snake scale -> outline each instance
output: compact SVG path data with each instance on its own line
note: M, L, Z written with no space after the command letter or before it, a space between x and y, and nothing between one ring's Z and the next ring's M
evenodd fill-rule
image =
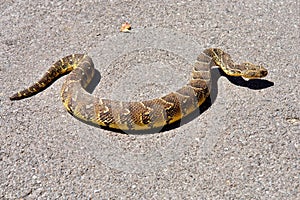
M229 76L241 76L248 79L261 78L266 76L268 72L264 67L250 63L235 64L232 60L230 55L217 48L210 48L203 51L196 59L189 82L181 88L162 97L144 101L136 102L125 102L106 99L102 98L98 98L89 93L85 89L93 78L95 69L92 59L88 56L84 54L74 54L65 57L53 64L41 79L30 87L11 96L10 100L19 100L33 95L41 91L47 87L59 77L70 72L63 85L61 91L62 103L71 114L85 121L98 125L114 129L127 130L144 130L161 127L175 122L188 115L198 108L206 99L210 95L211 85L211 75L210 71L213 66L217 66Z

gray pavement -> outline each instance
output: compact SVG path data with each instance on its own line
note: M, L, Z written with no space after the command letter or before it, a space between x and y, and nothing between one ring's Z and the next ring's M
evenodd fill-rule
M299 118L299 93L300 10L298 1L251 1L123 1L86 1L81 3L77 1L48 1L41 3L33 1L5 1L0 3L0 182L0 199L280 199L299 199ZM205 112L186 121L176 128L153 134L122 134L92 126L82 122L69 115L62 105L59 94L64 78L58 80L42 93L21 101L11 102L8 96L34 82L57 60L71 53L86 53L92 56L102 79L93 92L96 96L122 100L142 100L159 96L180 88L189 77L192 62L202 50L209 47L219 47L227 51L237 62L248 61L264 64L270 73L264 80L247 82L240 79L227 78L214 70L215 77L212 104ZM126 34L118 32L123 21L129 21L133 27L132 33Z

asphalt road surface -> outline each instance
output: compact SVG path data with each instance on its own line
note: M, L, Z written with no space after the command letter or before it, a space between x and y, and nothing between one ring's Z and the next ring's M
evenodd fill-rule
M6 0L0 3L0 186L0 199L282 199L299 199L299 135L300 129L299 114L300 14L299 1L292 0L272 1L259 0L229 1L83 1L17 1ZM209 47L219 47L230 53L236 62L248 61L264 65L270 73L263 80L253 81L226 77L218 69L213 69L213 91L210 104L204 111L161 133L141 134L124 134L92 126L69 115L61 103L60 90L64 77L58 80L43 92L21 101L10 101L9 96L37 81L56 60L73 53L88 53L93 59L98 72L94 82L93 94L102 97L121 100L143 100L160 96L180 88L189 78L192 63L200 52ZM125 20L132 24L132 33L120 33L119 28Z

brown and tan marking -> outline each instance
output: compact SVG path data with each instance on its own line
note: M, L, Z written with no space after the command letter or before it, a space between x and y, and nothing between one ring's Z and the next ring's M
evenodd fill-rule
M235 64L229 55L220 49L215 48L211 48L203 51L198 57L194 65L190 81L184 86L176 91L159 98L138 102L123 102L97 98L84 90L88 86L94 75L94 65L91 58L83 54L75 54L65 57L53 64L43 77L29 88L17 93L10 97L11 100L19 100L33 95L43 90L55 81L59 77L70 72L65 81L62 87L61 92L62 101L68 112L81 119L102 126L123 130L143 130L161 127L173 123L190 114L200 106L210 94L211 84L211 76L210 71L212 66L219 66L228 76L241 76L248 79L265 77L268 71L263 67L249 63Z

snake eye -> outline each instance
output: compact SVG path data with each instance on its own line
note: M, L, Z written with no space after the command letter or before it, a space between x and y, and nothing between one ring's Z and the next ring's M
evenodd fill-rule
M71 58L69 61L70 66L71 65L75 64L74 63L74 62Z

